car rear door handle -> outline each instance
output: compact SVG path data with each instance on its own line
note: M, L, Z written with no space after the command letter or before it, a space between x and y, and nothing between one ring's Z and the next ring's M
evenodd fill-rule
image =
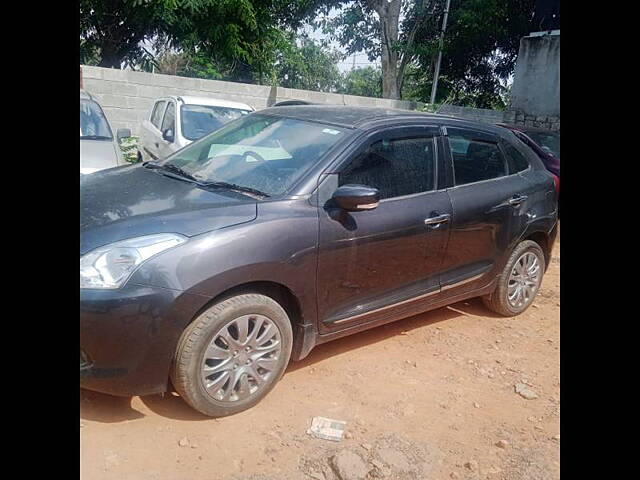
M451 216L450 214L442 214L436 216L425 219L424 222L426 225L433 226L437 226L443 223L445 223L449 221Z
M515 196L508 200L508 204L512 206L517 207L521 205L528 197L525 195L513 195Z

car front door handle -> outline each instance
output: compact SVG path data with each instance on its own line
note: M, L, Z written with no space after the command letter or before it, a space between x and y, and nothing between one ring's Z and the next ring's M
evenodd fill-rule
M425 225L432 226L436 227L441 224L449 221L451 216L450 214L443 214L428 218L424 220Z
M508 202L509 205L516 207L520 206L528 197L525 195L515 195L515 196L511 198Z

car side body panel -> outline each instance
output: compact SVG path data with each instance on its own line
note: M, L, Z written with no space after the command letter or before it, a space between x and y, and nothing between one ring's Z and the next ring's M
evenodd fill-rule
M532 234L543 233L553 241L556 223L554 180L535 156L530 170L490 182L495 188L485 188L479 201L477 186L453 187L450 158L442 150L447 143L437 134L438 156L437 190L418 195L406 205L393 198L378 207L391 226L390 232L365 217L373 212L358 212L357 225L369 226L358 233L332 220L324 206L331 189L324 192L317 186L328 185L341 162L354 153L363 136L388 128L466 124L453 119L424 119L407 115L407 120L377 121L356 128L301 179L295 191L282 198L266 199L236 206L244 211L254 207L256 215L241 221L208 221L215 228L193 232L186 243L163 252L143 263L120 290L81 290L81 342L102 370L81 369L82 386L107 393L126 395L164 392L168 385L168 374L181 333L197 315L226 293L246 285L267 284L280 287L295 299L298 315L292 318L295 334L293 360L304 358L314 345L492 291L496 285L496 276L516 242ZM401 265L400 290L391 288L390 269L399 262L388 260L383 271L369 270L361 262L385 254L384 238L394 244L394 235L415 241L416 249L406 243L411 258ZM407 206L415 209L414 220L428 217L432 210L449 210L452 222L438 233L409 227L399 220ZM342 294L342 301L335 301L336 288L349 289L349 279L369 276L382 282L371 299L365 295L353 302ZM423 265L428 261L430 238L436 241L437 278L421 284L410 260L414 257ZM528 196L527 202L517 209L503 207L515 190ZM355 321L325 326L323 320L351 318L360 305L366 312ZM187 193L185 184L179 187L190 201L201 197L212 203L218 199L200 192ZM462 286L458 284L476 268L483 276ZM340 226L340 234L330 238L322 236L322 222L326 222L324 236ZM203 214L218 215L214 208L201 210ZM299 107L277 107L284 112ZM454 287L441 291L442 284ZM505 130L502 139L513 134ZM90 229L83 236L91 239Z

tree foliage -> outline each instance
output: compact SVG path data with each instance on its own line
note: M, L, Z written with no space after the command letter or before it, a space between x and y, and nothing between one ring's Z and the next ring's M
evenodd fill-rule
M380 69L370 66L366 66L350 70L344 74L338 92L345 94L380 98L382 95L382 73Z
M80 0L80 56L82 62L96 63L105 67L120 68L124 65L144 65L154 59L152 54L141 46L143 41L152 41L161 49L186 50L193 56L204 54L216 64L227 64L231 69L242 64L250 70L262 71L267 64L274 61L274 49L285 40L283 28L295 28L320 4L319 0Z
M438 84L438 98L458 104L483 108L503 108L507 100L507 80L513 74L521 38L529 33L535 0L452 0L447 29L445 37L441 67L441 77ZM427 100L430 91L435 55L436 38L433 31L424 29L418 33L417 43L426 47L423 51L416 51L416 67L426 73L417 80L417 87L413 93Z
M298 45L294 36L290 35L288 44L284 45L277 53L277 60L274 70L275 84L289 88L303 89L327 92L335 92L340 86L341 77L337 65L340 59L340 54L329 49L326 43L317 43L305 36L300 37Z
M434 62L439 48L439 37L445 0L80 0L80 55L82 63L118 68L125 66L194 77L232 80L250 83L277 84L288 87L428 101L433 79ZM469 106L501 108L507 100L507 79L513 74L520 38L529 32L535 0L451 0L437 99ZM369 67L340 75L336 67L340 59L357 52L365 52L371 61L380 62L381 69ZM324 43L294 34L304 21L320 27L344 48L342 55Z

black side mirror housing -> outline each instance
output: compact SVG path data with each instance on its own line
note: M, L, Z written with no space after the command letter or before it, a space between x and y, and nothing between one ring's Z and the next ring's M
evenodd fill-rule
M340 187L333 192L332 199L336 206L347 211L357 211L370 210L374 209L378 206L380 199L379 191L375 188L362 185L348 184Z
M116 136L118 143L122 143L121 142L124 138L128 138L131 137L131 130L128 128L119 128L118 130L117 128Z
M173 130L169 128L163 131L162 136L163 139L168 142L173 143L174 139L174 134Z

